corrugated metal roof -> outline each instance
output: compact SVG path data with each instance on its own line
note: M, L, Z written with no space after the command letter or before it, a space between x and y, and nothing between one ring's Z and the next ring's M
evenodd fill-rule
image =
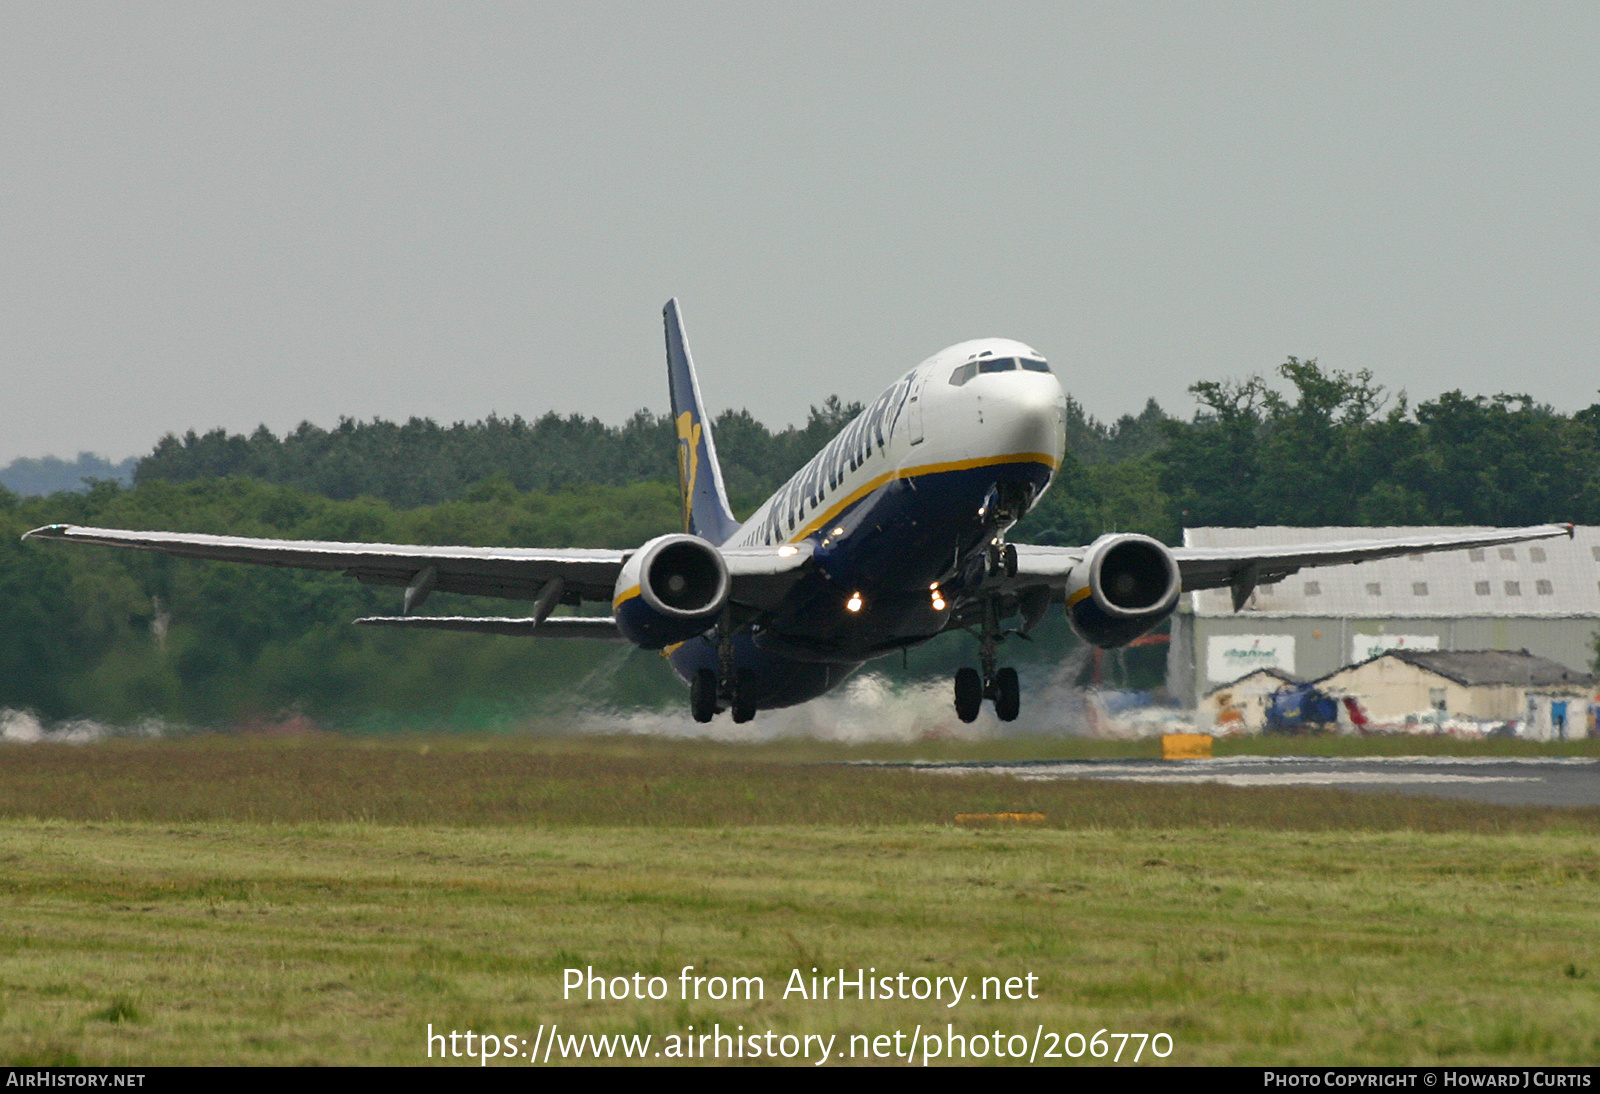
M1206 698L1224 690L1236 688L1255 677L1259 676L1274 678L1282 684L1299 684L1304 682L1302 678L1273 667L1267 667L1255 670L1233 680L1215 685L1205 693Z
M1414 665L1467 686L1512 685L1526 687L1550 687L1566 685L1589 685L1594 677L1570 669L1554 661L1531 654L1527 650L1515 651L1495 650L1447 651L1391 650L1370 660L1375 661L1387 657Z
M1258 587L1240 615L1294 616L1450 618L1475 617L1600 617L1600 526L1578 526L1572 539L1551 539L1488 550L1441 552L1344 566L1306 569L1274 585ZM1184 529L1185 547L1272 546L1436 532L1468 532L1479 528L1366 527L1265 527ZM1233 616L1228 589L1189 593L1196 615Z

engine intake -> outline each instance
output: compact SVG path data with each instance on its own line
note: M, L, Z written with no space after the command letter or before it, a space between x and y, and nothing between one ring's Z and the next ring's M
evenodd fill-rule
M612 605L620 631L640 647L654 649L687 640L705 632L725 606L732 587L727 567L719 551L705 540L686 534L672 534L649 541L629 558L619 575Z
M700 618L717 613L726 601L729 590L729 574L720 554L705 541L691 536L681 536L650 548L641 568L641 594L650 606L664 615L687 618Z
M1104 649L1124 645L1155 627L1175 609L1180 591L1180 577L1177 565L1169 549L1151 537L1133 534L1105 535L1090 545L1082 562L1072 569L1066 592L1067 613L1073 628L1087 641Z

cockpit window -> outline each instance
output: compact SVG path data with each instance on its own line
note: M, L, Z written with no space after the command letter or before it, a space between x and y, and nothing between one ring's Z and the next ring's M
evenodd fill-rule
M978 374L998 373L1019 369L1047 373L1051 371L1047 363L1042 360L1026 358L1001 357L999 358L978 358L958 367L951 373L949 383L954 386L962 386Z

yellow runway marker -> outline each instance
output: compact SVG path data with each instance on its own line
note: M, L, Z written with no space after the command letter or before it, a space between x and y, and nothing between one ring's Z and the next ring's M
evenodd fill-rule
M1212 757L1213 738L1205 734L1169 734L1162 737L1162 749L1163 759L1169 760L1180 759L1203 759Z
M1008 812L1006 813L956 813L956 821L960 824L980 824L989 823L1012 824L1044 824L1048 817L1043 813L1030 813Z

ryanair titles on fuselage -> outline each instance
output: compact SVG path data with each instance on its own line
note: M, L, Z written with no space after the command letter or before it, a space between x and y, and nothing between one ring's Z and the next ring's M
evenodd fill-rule
M893 436L919 370L913 369L886 390L842 432L831 441L782 487L767 503L764 515L749 524L736 539L743 545L780 543L794 537L797 529L804 529L806 514L816 515L832 491L836 490L848 474L864 466L875 451L881 454Z

